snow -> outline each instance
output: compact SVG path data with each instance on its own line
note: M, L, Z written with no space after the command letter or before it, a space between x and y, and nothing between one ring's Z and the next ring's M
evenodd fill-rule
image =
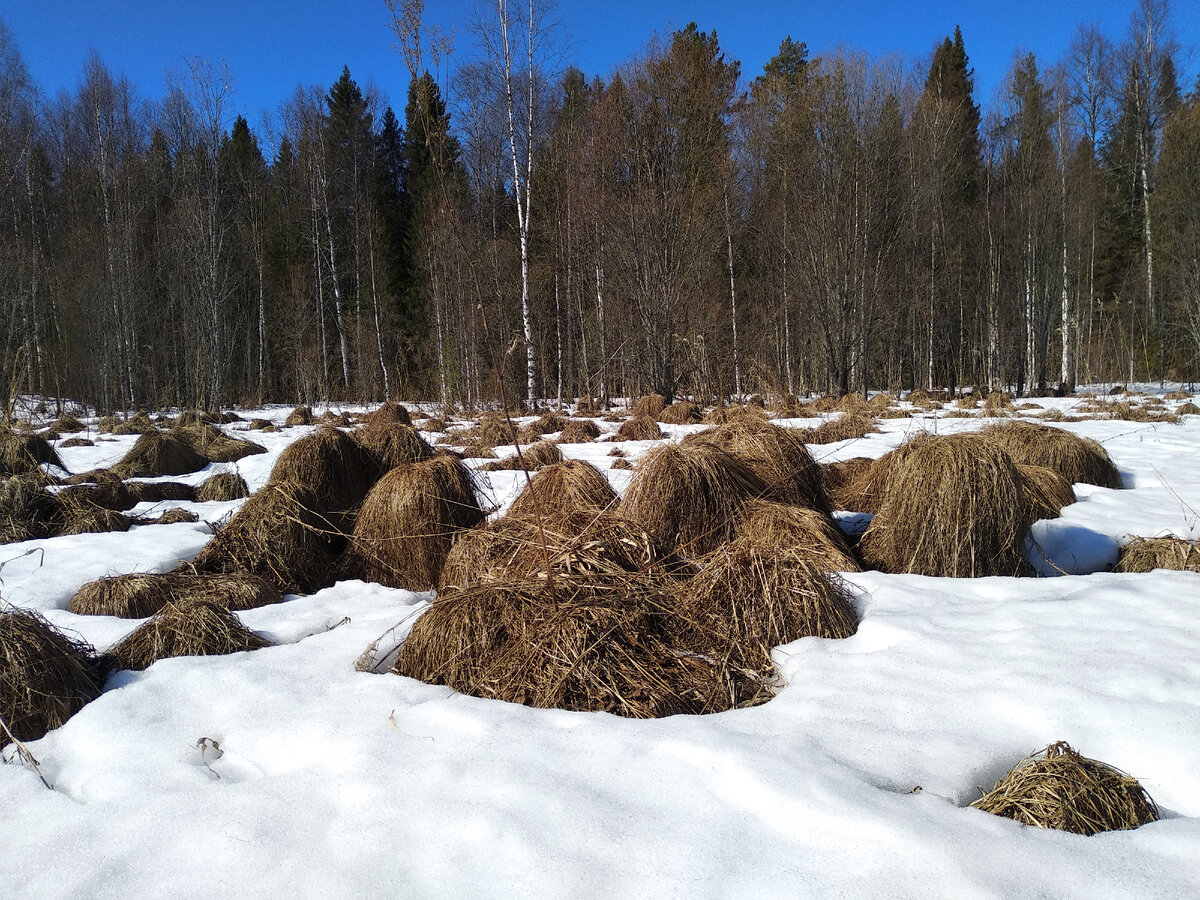
M1102 441L1122 471L1126 491L1076 486L1080 501L1035 529L1031 558L1042 555L1073 576L960 580L864 573L845 576L863 620L856 636L836 642L808 637L773 651L786 686L765 706L712 716L633 721L603 714L540 710L468 697L401 677L355 671L359 655L389 628L404 634L432 597L353 581L240 615L279 646L234 656L161 660L144 672L113 674L105 693L62 727L30 745L53 792L20 763L0 767L0 897L262 895L476 897L913 896L1193 897L1200 893L1200 575L1172 572L1122 576L1105 571L1129 534L1200 536L1200 416L1175 425L1094 421L1058 425ZM172 503L201 512L202 522L30 542L1 550L4 600L37 610L104 650L137 626L137 621L74 616L65 609L75 588L103 574L168 569L200 550L211 522L239 505ZM1021 757L1057 739L1132 773L1161 805L1163 820L1134 831L1086 837L1027 828L965 807ZM882 421L882 434L812 449L821 457L880 456L914 430L978 429L983 420L924 417ZM258 488L283 447L312 429L292 428L278 434L249 433L270 451L229 465ZM61 452L72 472L114 461L136 438ZM566 456L590 460L623 491L630 473L610 470L612 443L564 445ZM509 502L522 473L483 473L500 508ZM654 443L621 444L633 461ZM287 409L243 413L281 422ZM1069 412L1074 399L1043 401Z

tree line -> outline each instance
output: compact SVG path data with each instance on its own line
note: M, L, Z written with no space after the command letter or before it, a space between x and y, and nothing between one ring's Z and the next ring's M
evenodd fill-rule
M422 24L420 0L390 0L394 30L409 77L403 118L345 68L329 87L298 89L259 132L228 112L231 83L223 67L197 60L169 78L164 99L151 103L93 54L76 89L48 99L34 86L10 34L0 22L0 385L5 393L80 398L104 409L337 399L428 398L473 407L495 400L602 398L656 391L669 397L970 387L1042 392L1100 380L1196 380L1200 351L1200 85L1184 95L1164 0L1141 0L1119 41L1081 26L1064 57L1050 66L1018 53L993 105L981 110L962 33L956 28L920 66L840 48L814 57L791 37L752 79L695 23L651 43L602 79L571 66L551 74L546 8L501 1L475 32L482 52L454 69L450 41Z

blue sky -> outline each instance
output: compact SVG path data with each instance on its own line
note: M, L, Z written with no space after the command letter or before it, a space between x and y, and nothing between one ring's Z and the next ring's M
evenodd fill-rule
M252 0L6 0L0 11L38 85L50 94L77 86L89 50L96 49L111 70L128 75L144 97L161 97L164 69L179 68L187 55L226 60L235 79L233 106L256 126L264 109L273 109L300 84L331 84L346 63L360 83L374 82L399 106L403 103L407 74L395 51L383 0L259 2ZM926 57L935 43L960 24L977 81L977 101L986 107L1018 48L1035 51L1043 67L1057 60L1082 22L1094 22L1113 39L1124 36L1135 0L893 0L718 2L711 0L589 0L561 0L556 14L568 43L565 58L590 74L607 74L614 65L644 45L655 30L665 34L695 19L702 30L716 29L728 57L741 60L743 76L754 77L787 35L807 43L812 54L844 43L877 54L896 50L911 58ZM467 58L474 50L467 25L476 4L470 0L427 0L427 18L456 31L456 57ZM1174 0L1173 22L1186 51L1200 39L1200 0ZM1195 80L1196 54L1185 53L1183 87L1190 88Z

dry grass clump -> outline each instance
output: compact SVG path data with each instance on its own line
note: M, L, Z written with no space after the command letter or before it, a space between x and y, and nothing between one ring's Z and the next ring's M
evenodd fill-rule
M649 394L640 398L633 406L630 412L633 417L647 417L651 419L656 419L666 406L666 399L660 394Z
M588 420L571 419L564 424L557 440L558 444L569 444L590 443L600 436L601 431L594 421Z
M757 406L723 405L712 408L702 419L703 423L709 425L723 425L743 421L747 421L751 423L767 421L768 417L764 408Z
M273 423L269 420L259 418L255 418L250 420L247 426L248 430L264 430L273 427Z
M547 413L540 416L521 430L521 439L527 442L536 441L544 435L549 433L560 432L565 426L568 421L566 417L558 413Z
M140 436L132 448L112 470L122 478L168 476L188 474L202 470L210 461L181 436L173 432L169 433L151 431Z
M589 510L596 513L617 503L617 495L604 475L594 466L582 460L566 460L546 466L538 471L512 503L508 514L512 516L530 516L561 515L564 511Z
M438 587L439 593L494 583L533 578L546 580L549 571L555 579L572 575L591 578L594 582L621 583L634 574L651 572L663 576L678 577L689 572L687 565L642 527L612 509L566 508L541 516L507 515L463 533L452 547L446 559Z
M656 417L658 422L668 424L680 425L696 423L701 421L701 411L697 405L689 401L680 400L665 407Z
M611 469L618 470L634 470L635 466L627 458L617 458L610 466Z
M742 460L769 486L772 499L815 509L829 515L831 510L822 482L821 470L809 454L800 431L782 427L766 421L754 421L744 419L688 436L683 443L708 442L727 450Z
M488 414L481 418L475 434L471 436L491 447L516 444L518 439L516 428L511 422L502 416L495 414Z
M109 651L108 655L120 669L144 670L158 660L175 657L224 655L272 646L270 641L245 627L235 613L216 599L196 596L172 601Z
M305 426L313 424L314 416L311 407L303 405L295 408L289 413L284 422L285 427L300 426Z
M1152 538L1134 537L1130 542L1121 547L1119 560L1114 571L1129 573L1144 573L1159 569L1200 572L1200 542L1174 537L1164 537Z
M396 421L377 419L349 432L349 436L367 451L373 457L381 471L387 471L403 464L425 460L435 455L435 451L411 425Z
M982 414L986 417L1004 417L1014 411L1013 400L1009 393L993 391L986 396L983 406Z
M59 727L103 691L108 670L95 658L92 646L68 637L37 612L11 607L0 612L0 716L12 736L21 741L38 740L51 730ZM8 736L0 732L0 747L8 743Z
M199 521L199 517L196 513L180 508L173 508L165 511L158 516L154 518L143 519L141 524L150 525L164 525L184 523L195 523Z
M685 555L696 556L710 552L732 537L743 505L751 500L770 495L770 488L748 464L733 454L713 444L698 442L686 444L668 444L651 450L640 459L633 478L621 502L622 514L636 522L665 544Z
M859 512L870 511L858 508L865 503L858 495L869 490L872 494L876 493L874 484L865 480L876 460L864 457L857 457L845 460L821 465L823 484L832 508Z
M38 473L10 477L0 484L0 544L5 544L50 537L57 533L58 519L61 513L61 499L45 490L46 480Z
M323 428L294 442L281 453L271 472L269 482L301 484L313 494L315 504L312 508L322 515L345 515L355 510L382 473L378 462L361 444L337 428Z
M1088 836L1107 831L1129 830L1159 819L1159 811L1154 801L1135 778L1105 763L1082 756L1066 742L1057 742L1025 758L971 806L1031 826L1061 830Z
M171 433L186 442L200 455L213 462L235 462L248 456L265 453L266 449L257 443L233 438L211 424L202 423L191 427L176 427Z
M97 429L102 435L106 433L118 436L139 435L151 433L157 430L153 422L144 414L139 414L125 420L108 417L101 419Z
M1037 519L1051 519L1060 517L1061 509L1076 502L1076 498L1071 483L1053 470L1046 467L1018 464L1027 497Z
M663 440L664 434L656 421L648 416L635 416L623 422L616 433L615 440L620 441L640 441Z
M1065 430L1035 423L1019 421L988 426L979 433L996 446L1006 451L1020 464L1043 466L1054 470L1071 483L1086 483L1119 490L1122 486L1121 475L1102 446L1094 440L1081 437Z
M86 430L86 425L78 418L69 414L65 414L58 417L52 424L53 429L61 433L70 433L82 431Z
M128 496L129 506L115 507L111 508L129 508L139 502L192 501L197 498L197 489L187 484L176 482L130 482L122 485L124 491L118 491L115 483L110 482L105 485L118 499L122 493ZM104 497L103 491L100 498Z
M975 577L1024 574L1029 569L1022 555L1025 539L1036 515L1027 496L1020 471L1010 456L977 433L942 436L919 436L908 443L888 476L877 513L858 545L866 566L884 571L948 577Z
M92 533L125 532L134 524L134 520L117 511L97 506L72 506L64 506L62 523L56 531L56 535L75 535Z
M850 637L857 631L858 617L841 582L803 549L769 546L752 539L742 538L725 545L705 558L697 575L677 585L679 595L675 612L685 645L766 679L773 675L770 648L808 636L836 639Z
M59 448L69 448L95 446L95 442L91 440L83 438L70 438L63 441L59 444Z
M522 448L519 454L514 454L503 459L488 463L480 467L481 471L531 471L563 461L561 450L551 441L538 441Z
M428 433L443 433L447 431L449 424L447 419L443 417L429 416L422 421L418 429Z
M244 610L282 602L283 597L277 588L260 578L244 573L205 575L176 572L172 573L135 573L102 578L83 585L73 596L68 607L71 612L82 615L104 615L125 618L145 618L159 612L169 603L197 599L215 602L232 610Z
M1189 401L1178 406L1175 410L1175 414L1181 417L1184 415L1200 415L1200 406L1198 406L1194 403Z
M39 469L42 464L51 464L60 468L64 468L60 459L51 445L42 436L31 434L20 434L10 431L0 433L0 475L25 474Z
M551 581L510 581L446 593L415 622L391 671L475 696L525 704L534 707L607 712L633 718L717 712L759 701L769 695L768 689L719 660L693 652L681 644L672 629L670 585L654 575L638 573L615 584L599 584L587 577L561 576Z
M295 483L273 481L250 497L227 524L220 529L186 569L201 574L227 574L246 572L263 578L285 593L310 593L331 583L334 554L343 538L339 530L322 514L320 501L309 487Z
M377 408L365 416L363 422L364 426L384 424L400 424L409 426L413 424L409 410L401 404L396 402L389 401L382 404Z
M737 527L737 539L750 541L766 550L776 549L789 552L801 552L823 571L860 572L861 567L842 534L830 517L815 510L766 500L755 500L745 505Z
M486 516L478 505L469 471L454 457L440 456L432 459L395 468L385 475L372 489L364 501L342 561L344 575L389 586L417 591L429 590L437 586L447 554L460 533L482 522Z
M874 414L874 408L862 394L856 393L847 393L838 399L836 408L841 411L847 414L854 414L871 417Z
M1190 400L1191 394L1183 390L1175 390L1164 395L1163 399L1168 400L1173 400L1177 401L1182 400Z
M857 413L845 413L837 419L826 422L814 429L805 429L800 432L805 443L814 444L824 444L861 438L868 434L880 432L872 415Z
M882 392L872 395L868 401L868 404L873 413L878 414L886 410L892 406L897 402L897 398L887 392Z
M829 413L837 410L839 399L830 394L826 394L818 397L813 400L810 405L810 409L816 413Z
M246 481L236 472L215 473L195 488L194 499L199 502L224 501L230 501L244 498L250 495Z

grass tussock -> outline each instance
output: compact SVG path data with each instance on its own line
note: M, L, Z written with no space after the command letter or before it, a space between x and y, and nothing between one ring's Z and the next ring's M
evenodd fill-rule
M290 444L280 455L271 472L270 482L302 485L313 494L316 511L325 516L344 516L356 509L381 474L379 463L367 450L345 433L335 428L323 427L317 431Z
M686 444L669 444L650 450L640 459L632 480L621 502L622 514L638 523L658 539L684 555L697 556L711 552L732 537L743 506L750 501L770 495L770 488L745 461L718 446L698 442Z
M294 408L285 419L284 423L285 427L302 426L307 426L313 424L314 420L313 410L309 406L303 405Z
M85 438L68 438L59 444L59 448L71 448L95 446L95 442Z
M1200 406L1198 406L1194 403L1189 401L1178 406L1175 410L1175 414L1180 417L1187 415L1200 415Z
M679 593L676 615L687 646L767 680L774 673L770 653L772 647L810 636L834 639L850 637L857 631L858 617L840 580L802 549L767 545L755 539L741 538L719 548L703 560L697 575L676 585Z
M500 460L487 463L480 467L481 471L533 471L561 462L563 458L561 450L551 441L540 440L535 443L522 447L519 452Z
M195 449L191 443L175 432L150 431L141 435L130 450L112 470L122 478L176 476L193 473L201 470L209 464L210 460Z
M704 415L702 422L707 425L719 426L744 421L752 424L767 421L768 417L764 408L759 406L722 405L713 408Z
M379 470L385 472L402 465L431 458L436 452L410 424L382 419L369 420L367 423L349 432L349 436L370 454Z
M1122 486L1121 475L1104 449L1097 441L1079 436L1065 430L1037 423L1017 421L987 426L979 433L987 440L1008 453L1019 463L1026 465L1037 465L1052 469L1072 484L1086 483L1119 490Z
M829 516L812 509L764 500L758 500L747 503L737 524L736 539L749 541L767 550L802 553L823 571L860 572L861 568L842 533Z
M33 434L20 434L10 431L0 432L0 476L27 474L40 469L41 465L48 464L64 468L61 460L49 442L43 437Z
M648 394L638 399L631 409L631 417L647 417L651 419L656 419L666 406L666 399L660 394Z
M250 495L249 489L245 479L235 472L215 473L195 488L194 499L199 502L228 501L246 498Z
M895 462L884 487L878 511L858 545L865 565L882 571L958 578L1025 574L1028 568L1022 554L1026 537L1035 517L1017 465L1007 453L976 433L944 436L920 436L906 444L906 451Z
M600 436L601 431L594 421L589 420L571 419L564 424L556 442L560 444L573 444L590 443Z
M409 426L413 424L409 410L398 402L387 401L365 416L363 423L363 427L379 425L399 424Z
M805 443L812 444L826 444L841 441L858 439L879 431L873 415L852 412L842 414L839 418L826 422L814 429L805 429L800 433Z
M664 439L664 434L656 421L648 416L639 416L635 416L624 421L620 426L615 436L616 441L649 441L660 440Z
M195 523L199 521L199 517L196 513L180 508L173 508L165 511L158 516L153 518L143 519L141 524L150 525L164 525L186 523Z
M270 641L245 627L235 613L216 599L192 597L169 603L109 651L108 655L118 668L137 671L144 670L160 659L188 656L224 655L272 646Z
M96 658L90 645L70 638L37 612L11 607L0 611L0 717L17 741L37 741L49 731L59 727L103 691L107 673L105 668ZM7 736L0 732L0 746L7 743Z
M197 499L197 489L190 485L178 482L129 482L122 485L124 492L132 502L131 506L141 502L184 501L192 501ZM109 482L110 486L115 490L116 484Z
M771 499L814 509L829 515L831 510L822 482L821 469L806 449L802 432L776 425L764 420L743 419L690 435L683 443L710 443L728 451L742 460L769 486Z
M689 401L680 400L664 407L657 417L657 421L661 423L677 425L693 424L701 421L701 410L696 404Z
M604 475L594 466L582 460L565 460L540 468L512 503L508 514L514 516L544 516L584 510L597 513L617 503L617 495Z
M448 553L460 534L485 520L485 514L478 505L469 471L454 457L440 456L421 462L397 467L385 475L372 489L364 501L342 561L344 575L393 587L417 591L429 590L437 586Z
M1018 465L1027 497L1037 519L1049 519L1058 518L1063 508L1077 501L1071 483L1053 470L1042 466Z
M1105 763L1082 756L1066 742L1057 742L1024 759L971 806L1033 827L1056 829L1089 836L1108 831L1132 829L1157 820L1160 814L1154 801L1135 778Z
M820 464L823 485L833 509L859 511L856 506L860 505L855 495L860 481L870 470L875 460L863 456L845 460Z
M213 425L203 422L192 427L177 427L170 433L188 444L198 454L211 462L233 463L248 456L266 453L266 448L256 443L232 437Z
M1129 573L1144 573L1159 569L1200 572L1200 542L1173 537L1144 538L1135 536L1130 542L1121 547L1119 560L1114 571Z
M104 615L122 618L145 618L157 613L170 603L199 599L218 603L232 610L245 610L282 602L283 596L278 589L262 579L245 573L202 575L176 572L172 573L135 573L102 578L83 585L73 596L68 607L71 612L81 615Z
M250 497L227 524L220 529L185 570L203 574L228 574L244 572L263 578L284 593L310 593L331 583L334 556L344 539L340 531L322 514L320 501L309 487L295 483L273 481Z

